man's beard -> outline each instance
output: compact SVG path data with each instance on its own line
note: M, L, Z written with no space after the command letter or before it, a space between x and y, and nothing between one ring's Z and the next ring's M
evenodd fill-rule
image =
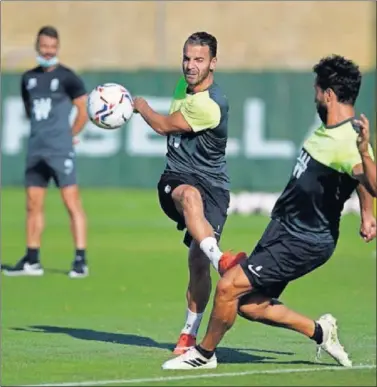
M318 102L317 103L317 111L319 116L321 120L325 125L327 124L327 120L328 112L327 107L325 105Z
M206 71L201 74L199 74L198 79L193 83L189 83L186 78L186 80L191 87L194 87L202 83L208 76L210 72L210 71L209 67ZM188 75L190 74L185 74Z

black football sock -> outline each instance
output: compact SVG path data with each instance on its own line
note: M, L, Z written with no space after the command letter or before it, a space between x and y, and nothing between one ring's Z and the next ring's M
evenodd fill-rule
M39 261L39 248L27 248L26 255L27 261L32 264L38 263Z
M207 359L210 359L213 355L215 351L210 351L203 349L200 345L196 345L198 346L195 346L195 348L201 355Z
M323 332L322 328L320 324L316 322L314 322L315 324L315 330L313 336L310 338L313 340L318 344L322 344L323 340Z
M81 262L85 263L86 261L86 250L84 249L76 249L75 256L75 262Z

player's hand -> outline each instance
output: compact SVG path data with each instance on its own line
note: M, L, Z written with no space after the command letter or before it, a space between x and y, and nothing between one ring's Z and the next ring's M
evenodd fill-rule
M373 240L376 236L376 220L373 215L369 215L367 216L363 216L361 223L360 230L360 234L364 241L368 243L369 242Z
M75 137L73 137L73 145L77 145L80 141L79 138Z
M139 113L143 108L143 107L147 105L147 104L146 100L140 97L136 97L134 98L133 99L134 111L135 113Z
M365 115L361 113L360 120L354 120L354 124L358 126L360 131L357 138L357 146L360 153L361 154L368 154L368 149L370 137L369 126L369 122Z

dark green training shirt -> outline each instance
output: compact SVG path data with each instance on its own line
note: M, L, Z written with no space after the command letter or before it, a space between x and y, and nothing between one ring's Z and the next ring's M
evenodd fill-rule
M353 176L353 167L362 163L356 144L357 134L352 124L352 120L348 120L338 125L331 127L320 126L305 142L292 172L291 178L277 202L272 212L272 218L281 222L288 232L306 240L317 243L332 243L337 241L339 233L339 223L344 204L358 185L358 181ZM370 153L373 158L373 152L370 146Z
M192 132L176 135L169 135L167 141L167 162L165 170L178 173L187 173L196 175L206 180L210 185L229 190L229 180L225 157L225 152L228 135L228 112L229 108L227 99L218 85L214 83L205 91L193 94L187 93L187 84L182 77L176 87L170 110L170 114L179 110L192 129Z

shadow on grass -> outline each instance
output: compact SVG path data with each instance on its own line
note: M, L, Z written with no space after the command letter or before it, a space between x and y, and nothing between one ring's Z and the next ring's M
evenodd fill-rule
M19 331L50 334L64 334L76 339L134 346L155 348L172 351L174 347L174 343L159 342L149 337L134 334L112 333L87 329L41 325L37 325L24 328L12 328L12 330ZM217 357L219 362L229 364L256 363L286 364L327 365L329 364L307 361L296 360L292 361L275 361L276 357L268 356L269 355L294 355L293 352L260 349L254 348L239 348L219 347L216 352ZM255 352L263 354L262 356L247 352Z

